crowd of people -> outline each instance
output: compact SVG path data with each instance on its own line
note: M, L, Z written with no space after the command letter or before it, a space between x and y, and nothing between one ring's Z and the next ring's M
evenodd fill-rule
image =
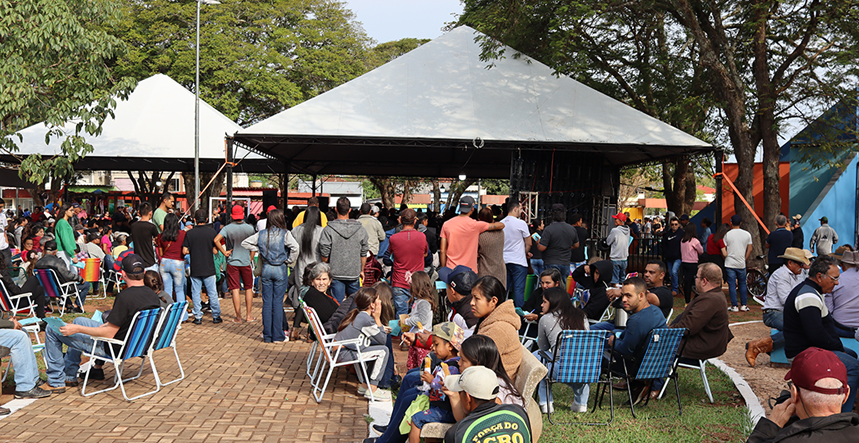
M398 391L389 425L373 425L382 436L368 441L419 441L422 426L432 422L456 423L444 440L459 441L481 422L495 421L498 435L530 439L531 421L515 383L524 352L551 359L561 330L610 330L611 354L604 363L634 371L652 329L683 328L687 331L681 361L693 362L723 355L733 336L728 326L730 312L748 311L745 271L754 244L737 214L728 225L715 227L705 218L701 234L686 215L642 222L618 212L606 238L586 249L591 236L580 214L570 214L562 204L552 205L548 220L523 221L521 205L511 200L501 207L477 208L473 197L463 196L456 207L440 215L403 207L397 212L364 202L356 211L344 197L325 213L313 197L305 208L282 210L271 205L257 219L242 205L195 211L190 218L176 209L174 196L165 192L155 209L146 202L102 216L87 215L77 202L21 215L11 222L3 210L0 221L8 235L0 238L2 282L10 293L30 292L37 316L52 312L33 270L52 268L63 282L75 281L78 296L64 308L81 313L92 285L76 271L87 258L99 258L104 271L118 273L127 287L118 292L109 316L99 321L82 317L59 329L46 329L47 381L39 381L32 353L19 352L28 340L18 322L0 323L0 345L14 350L18 398L41 398L78 385L81 352L92 349L92 337L122 338L136 312L191 298L188 321L199 325L208 311L214 324L223 322L219 298L232 298L236 323L253 322L253 297L262 296L261 341L272 343L301 339L302 311L295 308L291 331L285 306L313 306L325 329L339 340L363 337L369 345L359 351L375 359L359 394L375 401L390 401ZM845 368L842 386L795 383L790 411L814 398L806 389L822 395L844 395L842 413L852 412L859 371L855 353L841 345L840 337L856 336L859 294L849 279L859 271L859 254L842 247L831 253L837 237L823 218L809 250L803 250L801 231L782 214L767 241L770 276L763 313L764 323L783 332L747 344L750 365L758 354L783 345L789 358L801 358L810 350L830 353ZM633 403L656 398L665 380L632 381ZM647 262L641 275L627 274L629 255L641 250L658 251L661 256ZM587 412L588 385L573 385L572 413ZM396 339L407 353L406 374L396 374L393 347ZM553 394L542 389L537 400L543 413L555 411ZM606 319L610 304L626 312L629 318ZM348 344L341 351L342 358L352 359L360 349ZM89 379L104 379L100 364L90 366ZM674 313L674 298L682 295L686 302L683 312ZM435 280L446 283L445 297L439 300ZM539 279L532 292L526 286L529 272ZM530 350L522 346L520 335L534 337ZM20 263L18 275L9 275L13 260ZM780 415L772 421L779 429L787 425ZM730 306L721 288L727 279Z

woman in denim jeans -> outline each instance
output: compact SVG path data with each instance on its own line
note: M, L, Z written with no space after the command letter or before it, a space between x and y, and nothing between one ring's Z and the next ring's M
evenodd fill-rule
M274 209L267 214L268 221L266 228L242 241L241 246L251 251L258 251L260 256L262 269L260 277L260 283L263 302L262 312L263 324L263 339L265 343L276 342L282 342L287 340L286 334L288 326L284 321L283 299L287 289L287 276L286 269L287 265L295 261L298 251L298 244L286 227L285 219L282 210Z
M185 236L185 231L180 226L179 219L177 215L171 213L166 216L164 220L164 229L157 239L156 243L161 260L159 269L164 285L164 291L168 293L175 301L185 300L185 285L186 281L184 256L182 252L182 247Z

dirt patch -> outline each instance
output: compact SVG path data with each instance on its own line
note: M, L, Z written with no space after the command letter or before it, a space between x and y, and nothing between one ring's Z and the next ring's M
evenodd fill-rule
M758 355L755 368L750 367L745 358L745 343L770 335L770 328L761 323L753 323L741 325L731 326L731 330L734 335L734 339L729 344L726 352L720 358L729 366L738 372L749 384L763 406L765 411L769 412L769 407L767 401L770 397L777 397L782 390L787 388L787 382L783 379L788 369L780 368L773 368L770 364L769 354L762 354Z

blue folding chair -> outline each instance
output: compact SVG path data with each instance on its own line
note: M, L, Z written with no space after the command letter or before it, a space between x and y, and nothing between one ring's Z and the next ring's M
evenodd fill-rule
M93 349L89 352L81 353L93 360L97 359L112 362L115 369L115 384L111 387L87 394L86 389L89 379L90 371L87 370L81 390L82 396L90 396L115 389L120 386L124 398L129 401L156 393L160 388L154 363L151 357L151 351L154 336L161 318L161 307L137 312L132 319L130 327L124 339L120 340L111 338L93 337ZM145 361L147 357L156 380L156 389L137 396L129 398L125 390L124 383L139 378L142 373ZM121 378L125 361L137 357L142 359L140 369L137 375L126 379ZM110 356L109 358L95 354L97 346L103 346ZM118 356L112 345L121 345Z
M166 309L159 325L157 329L159 332L152 345L152 354L156 351L167 348L172 348L180 373L179 377L166 383L161 381L159 374L155 370L154 373L159 388L182 380L186 377L177 352L175 338L178 331L181 327L182 319L184 313L187 307L187 299L170 304ZM149 355L154 365L153 355Z
M636 417L635 413L631 382L635 380L642 380L648 382L653 379L662 378L669 378L673 380L677 397L679 415L682 415L682 408L676 374L677 356L682 353L683 338L688 330L684 328L659 328L651 331L646 342L646 349L634 374L630 374L630 369L625 358L621 358L623 371L612 370L613 375L623 378L626 382L628 395L633 417ZM649 402L650 396L648 395L645 401L645 405Z
M610 331L598 330L593 331L581 330L564 330L559 333L552 358L542 350L540 353L543 363L548 366L549 371L546 377L547 399L554 383L578 383L611 385L610 374L603 364L603 357ZM614 419L613 402L613 396L609 386L610 396L610 421L603 423L574 422L556 423L552 418L552 409L548 410L549 421L554 424L610 425ZM597 405L596 400L591 413L595 412Z

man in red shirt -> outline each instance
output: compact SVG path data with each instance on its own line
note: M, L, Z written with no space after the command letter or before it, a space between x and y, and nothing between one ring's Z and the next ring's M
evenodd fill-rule
M472 269L477 269L478 242L479 234L488 231L500 230L504 228L504 224L500 222L490 223L474 220L470 216L474 210L475 200L469 196L465 196L460 199L459 206L459 216L453 218L444 223L441 233L440 255L440 266L453 269L458 265L462 265Z
M427 236L415 229L416 213L413 209L404 209L400 215L400 221L403 225L403 229L389 238L389 249L393 258L392 283L393 299L397 315L408 314L409 309L408 302L411 297L410 290L411 274L423 270L425 266L425 258L428 253Z

